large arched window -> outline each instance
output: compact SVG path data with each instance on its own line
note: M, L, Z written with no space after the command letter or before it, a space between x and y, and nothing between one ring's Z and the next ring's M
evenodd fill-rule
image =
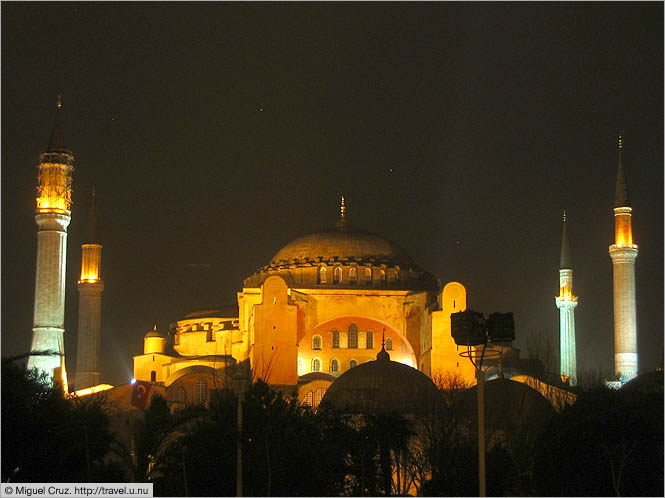
M348 340L348 348L358 348L358 329L356 324L352 323L349 325Z
M321 350L322 348L322 339L320 335L314 335L312 338L312 349L315 350Z
M312 361L312 372L320 372L321 370L321 360L318 358L314 358Z
M206 380L200 379L195 383L194 403L199 404L205 404L208 399L208 386Z
M336 349L340 347L340 334L338 330L334 330L333 333L332 344L332 348L334 348Z
M337 359L332 359L330 363L330 373L337 373L339 370L339 364Z
M385 349L388 350L392 350L392 340L391 338L387 338L385 341Z
M351 368L355 368L353 367L357 366L357 361L355 359L351 359L349 363L349 367Z
M337 284L341 283L342 279L342 267L340 266L336 266L333 271L333 284Z
M327 272L326 267L322 266L320 267L319 267L317 279L317 283L321 284L325 284L327 281Z
M366 349L373 349L373 332L368 330L366 333Z
M357 268L355 267L350 267L349 272L349 282L352 286L357 284Z
M151 374L151 382L156 382L156 371L152 370L150 376Z

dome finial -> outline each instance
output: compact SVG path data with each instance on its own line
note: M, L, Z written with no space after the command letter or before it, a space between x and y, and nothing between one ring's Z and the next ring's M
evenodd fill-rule
M565 224L566 220L566 212L564 208L563 213L563 221Z
M386 350L385 349L385 327L383 328L382 337L382 347L378 354L377 355L377 361L390 361L390 357Z
M346 208L344 195L341 195L340 216L340 218L335 226L341 231L345 230L347 221L346 222L345 214Z
M622 133L621 131L618 135L618 148L621 149L622 149Z
M61 94L58 94L57 103L57 107L60 108L62 107L62 101Z

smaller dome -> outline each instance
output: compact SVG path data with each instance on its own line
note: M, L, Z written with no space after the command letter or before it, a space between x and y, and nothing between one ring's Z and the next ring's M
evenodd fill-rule
M157 326L155 325L153 330L150 331L145 334L144 338L148 338L155 337L165 339L165 336L157 330Z
M371 361L352 368L339 377L328 389L320 405L331 407L347 413L387 413L396 412L402 415L423 414L430 412L439 399L438 389L428 377L418 370L398 362L391 361L387 352L382 348L375 361Z

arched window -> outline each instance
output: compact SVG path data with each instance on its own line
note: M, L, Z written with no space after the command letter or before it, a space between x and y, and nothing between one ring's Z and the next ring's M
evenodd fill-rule
M156 371L152 370L150 376L151 374L151 382L156 382Z
M185 403L186 401L186 392L184 388L182 387L177 387L174 392L174 401L181 403Z
M355 359L351 359L349 363L349 367L351 368L355 368L353 367L357 366L357 361Z
M337 359L332 359L330 363L330 373L337 373L339 370L339 364Z
M385 349L388 350L392 350L392 340L391 338L387 338L385 341Z
M312 361L312 372L320 372L321 370L321 360L318 358L314 358Z
M322 266L321 265L318 272L317 283L321 284L325 284L327 281L327 277L326 273L327 273L326 267Z
M333 274L333 284L337 284L341 283L342 279L342 267L337 265L334 269Z
M336 349L340 347L339 345L340 339L340 335L338 330L334 330L333 333L332 344L332 348L334 348Z
M312 337L312 349L315 350L321 350L322 348L322 339L320 335L316 335Z
M313 406L314 408L318 407L322 400L326 392L326 388L318 387L314 393Z
M369 284L373 283L372 282L372 270L370 267L366 267L365 270L365 282Z
M208 399L208 386L205 380L200 379L195 383L194 403L199 404L205 404Z
M386 281L386 274L385 270L381 269L379 273L379 277L380 283L382 286L385 285Z
M366 349L373 349L373 332L368 330L366 334Z
M357 268L355 267L350 267L349 272L349 282L352 286L353 285L357 284Z
M348 348L358 348L358 329L356 324L352 323L349 326L348 344Z

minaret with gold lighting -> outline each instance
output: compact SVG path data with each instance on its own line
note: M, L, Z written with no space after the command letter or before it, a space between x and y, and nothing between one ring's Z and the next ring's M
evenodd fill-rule
M51 379L61 383L67 391L64 349L64 324L67 230L71 217L71 190L74 156L65 146L61 112L63 104L58 96L55 122L46 152L41 154L38 170L38 180L36 204L36 220L38 232L33 330L31 352L49 352L53 354L29 356L28 366L47 373Z
M570 386L576 385L576 351L574 310L578 303L578 297L573 295L573 279L572 258L567 234L566 215L564 210L563 215L559 277L560 285L560 295L555 298L556 305L560 312L560 374L568 378Z
M614 329L615 351L615 373L620 376L620 381L625 382L635 377L638 369L635 283L635 262L638 252L638 245L634 243L632 232L632 209L629 202L627 185L622 164L622 135L618 137L618 166L614 209L615 229L615 243L609 246L609 253L612 260L614 273Z
M102 293L104 289L104 284L101 278L102 245L98 230L95 193L93 188L88 221L88 230L82 246L81 271L80 278L78 282L79 302L78 327L77 364L76 387L78 389L94 386L100 383L100 342Z

